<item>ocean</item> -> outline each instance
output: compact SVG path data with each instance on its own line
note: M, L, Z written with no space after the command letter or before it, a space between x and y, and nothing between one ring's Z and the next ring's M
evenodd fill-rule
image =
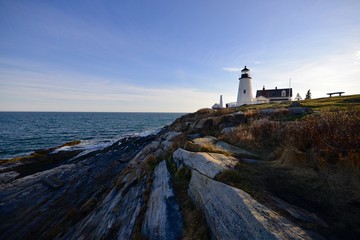
M163 127L170 124L184 113L97 113L93 112L89 113L81 112L76 113L70 112L0 112L0 159L6 159L29 155L35 150L56 147L68 142L81 139L81 143L75 147L80 148L88 152L103 148L126 136L133 135L146 135L158 132Z

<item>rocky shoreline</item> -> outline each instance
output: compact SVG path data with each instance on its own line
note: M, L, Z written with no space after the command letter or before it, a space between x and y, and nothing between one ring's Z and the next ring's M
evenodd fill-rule
M172 163L178 171L184 168L191 172L191 179L187 187L187 193L193 204L203 216L206 227L207 237L214 239L327 239L330 235L327 224L314 213L291 204L269 193L272 197L270 203L265 205L243 190L218 181L217 176L222 173L234 169L239 163L251 166L263 165L266 161L256 153L237 147L210 135L229 132L239 124L245 124L248 120L244 113L238 112L205 114L199 112L178 118L173 124L164 128L157 134L144 137L127 137L106 148L77 157L80 152L74 151L52 153L50 150L38 152L31 157L16 161L4 162L0 163L0 239L173 239L193 239L182 230L189 224L185 218L183 208L177 193L173 187L175 179L168 169ZM289 114L302 114L309 110L291 109Z

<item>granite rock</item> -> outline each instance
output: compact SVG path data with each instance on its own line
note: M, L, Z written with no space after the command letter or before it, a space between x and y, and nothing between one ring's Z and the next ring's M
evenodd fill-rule
M190 152L180 148L173 153L173 158L176 163L178 167L183 167L185 164L188 168L194 169L211 178L214 178L218 174L225 170L233 168L237 164L238 160L236 158L222 154L215 153L201 152Z
M193 170L189 188L189 194L195 203L204 213L213 238L216 239L224 239L228 240L235 239L262 239L266 240L273 239L311 239L311 237L302 229L283 217L254 200L250 195L243 191L211 179L195 170Z
M154 172L154 179L149 201L148 200L147 209L142 227L142 232L145 237L151 240L154 239L164 240L169 239L180 239L182 234L183 223L178 203L177 203L170 179L170 175L167 169L165 159L156 168Z

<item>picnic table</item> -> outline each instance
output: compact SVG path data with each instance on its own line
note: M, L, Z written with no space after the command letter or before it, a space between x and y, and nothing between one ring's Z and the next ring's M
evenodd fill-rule
M330 96L330 97L334 94L339 94L340 97L341 95L342 94L346 92L331 92L333 93L328 93L326 94Z

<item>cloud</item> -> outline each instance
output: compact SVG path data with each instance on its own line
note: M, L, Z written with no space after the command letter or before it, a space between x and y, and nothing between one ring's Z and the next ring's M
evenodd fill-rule
M53 69L40 71L4 67L0 65L0 111L113 111L118 112L122 111L131 112L192 112L205 107L210 107L217 98L219 93L188 87L147 87L129 83L124 79L103 78L70 72L65 72L57 71Z
M241 68L229 67L223 67L222 70L230 72L240 72L241 70Z
M356 55L354 63L355 66L359 66L360 64L360 51L359 49L356 53Z

